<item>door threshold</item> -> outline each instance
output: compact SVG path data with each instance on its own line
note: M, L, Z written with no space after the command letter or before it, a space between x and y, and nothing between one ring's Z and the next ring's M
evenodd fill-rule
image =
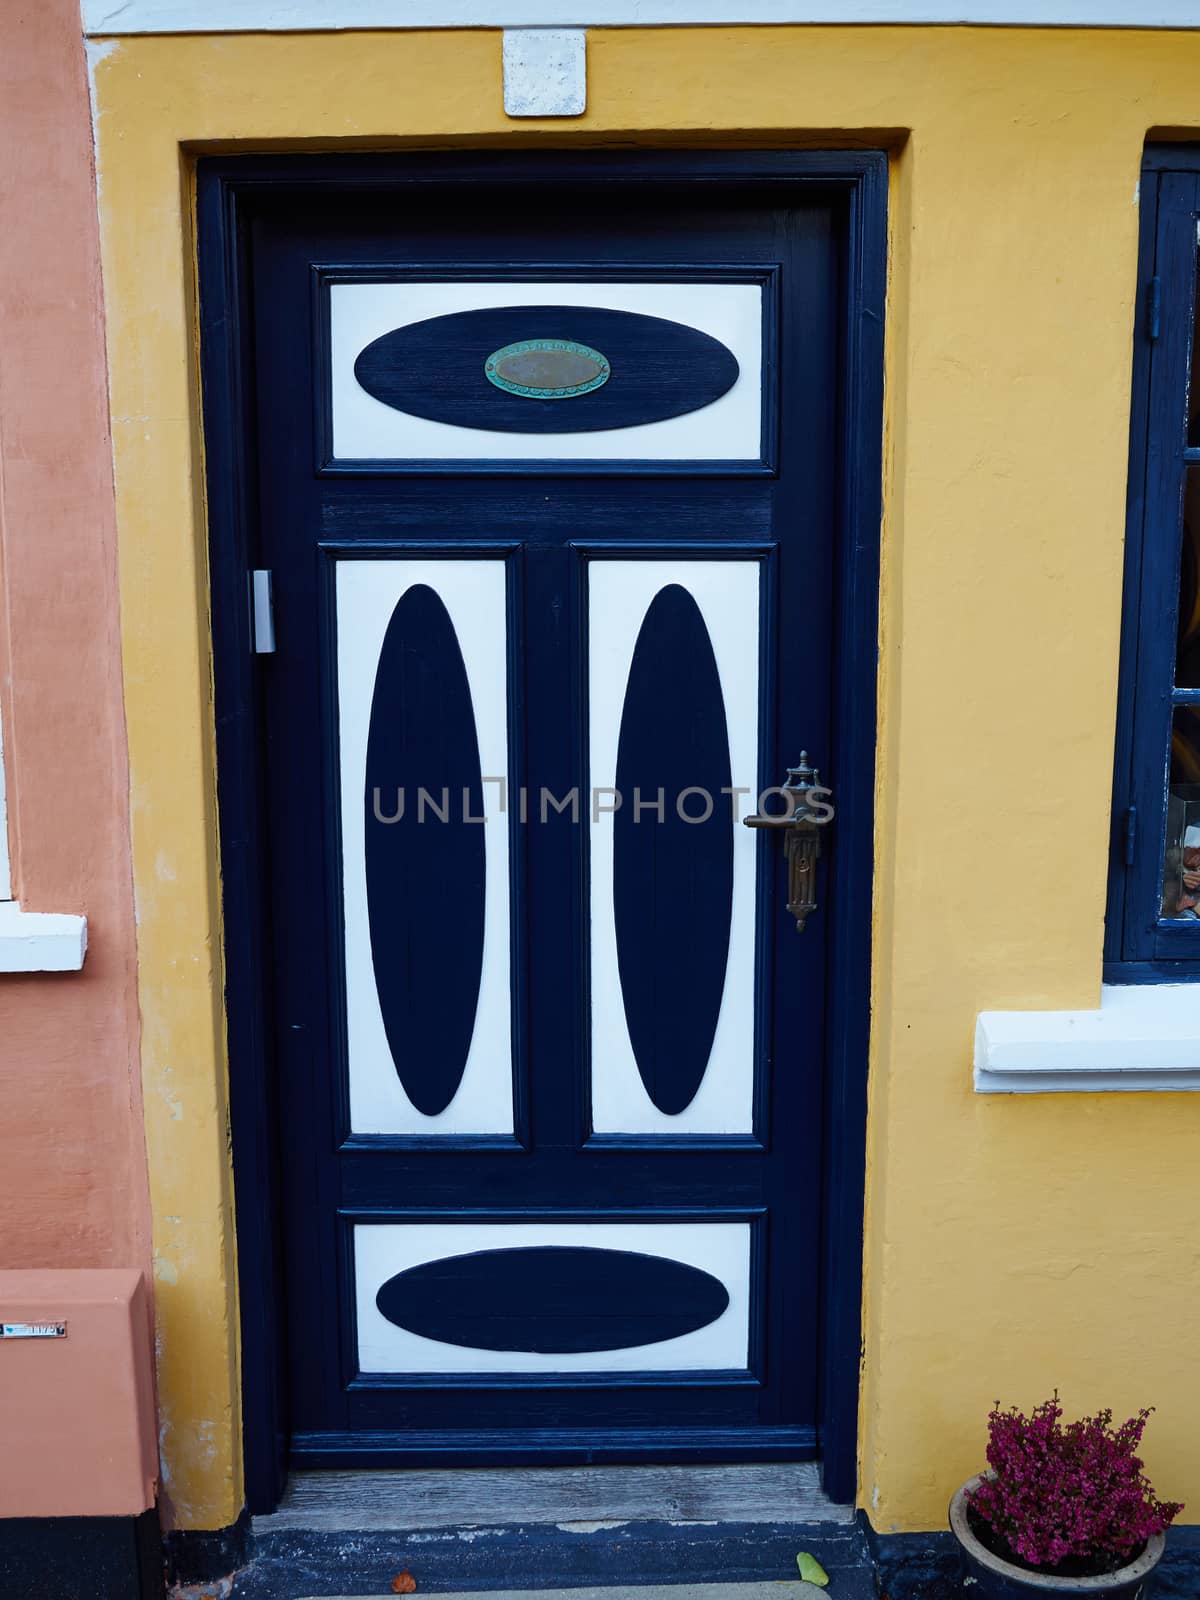
M806 1523L847 1526L855 1520L852 1506L832 1502L821 1488L819 1464L813 1462L748 1463L720 1465L622 1466L293 1471L283 1498L275 1512L253 1518L255 1536L291 1531L336 1533L360 1530L410 1532L436 1529L544 1525L585 1529L635 1522L686 1524Z

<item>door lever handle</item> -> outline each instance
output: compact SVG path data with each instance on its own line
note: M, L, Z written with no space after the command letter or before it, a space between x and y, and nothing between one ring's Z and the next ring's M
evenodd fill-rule
M788 912L795 918L797 931L803 932L809 915L816 909L816 865L820 855L820 830L832 820L833 808L829 801L832 791L820 785L818 770L809 764L806 752L801 752L800 764L788 769L787 780L779 791L787 800L788 810L780 814L756 813L742 819L746 827L784 833L785 859L788 872Z

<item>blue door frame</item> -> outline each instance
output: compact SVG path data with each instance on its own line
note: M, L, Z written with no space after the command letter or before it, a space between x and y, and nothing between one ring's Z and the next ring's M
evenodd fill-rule
M828 1038L819 1110L823 1142L815 1442L831 1497L848 1501L854 1494L861 1321L861 1232L869 999L887 175L886 156L872 152L644 152L620 155L598 152L352 158L216 158L198 163L198 221L202 365L211 544L212 603L234 1165L237 1194L248 1506L258 1512L275 1504L286 1479L292 1431L283 1239L288 1187L279 1130L280 1082L270 1020L275 1003L262 732L267 709L261 672L250 654L247 571L258 564L259 448L251 272L255 224L329 197L499 196L550 181L579 193L594 185L652 186L695 198L735 184L739 194L790 195L797 206L822 198L832 204L839 226L836 337L838 370L832 612L831 780L837 795L836 847L829 855L824 897L845 910L830 922L824 986ZM722 1448L717 1429L702 1450L665 1452L675 1458L729 1459L752 1452L734 1438ZM595 1458L583 1444L552 1459ZM457 1458L448 1438L436 1453L448 1465ZM497 1447L488 1460L531 1459ZM628 485L630 497L645 493L645 477ZM339 1459L334 1449L300 1459ZM728 464L704 469L719 480Z

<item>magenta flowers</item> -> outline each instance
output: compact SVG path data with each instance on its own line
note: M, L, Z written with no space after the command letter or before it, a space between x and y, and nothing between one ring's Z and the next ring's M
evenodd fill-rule
M987 1458L992 1473L970 1494L969 1511L1004 1541L1024 1564L1039 1570L1053 1570L1066 1561L1133 1556L1151 1536L1166 1529L1183 1506L1156 1498L1137 1451L1150 1413L1146 1408L1114 1429L1111 1409L1062 1425L1063 1410L1056 1393L1027 1416L1014 1408L1001 1410L998 1401L989 1415Z

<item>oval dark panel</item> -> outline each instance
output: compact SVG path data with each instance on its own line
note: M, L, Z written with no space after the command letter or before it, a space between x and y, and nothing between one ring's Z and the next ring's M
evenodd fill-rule
M596 1352L631 1348L684 1335L713 1323L729 1305L728 1291L718 1279L695 1267L668 1258L597 1247L538 1246L488 1250L421 1263L398 1274L382 1285L375 1300L380 1313L392 1324L420 1336L472 1349L548 1354Z
M439 595L427 585L415 584L398 600L388 625L378 661L368 734L364 804L366 885L373 970L387 1039L400 1081L417 1110L430 1117L446 1110L460 1085L473 1033L482 971L485 903L485 827L464 821L464 790L472 817L483 814L480 759L469 683L453 623Z
M417 322L385 334L362 350L355 361L355 378L370 395L393 408L426 419L464 427L527 433L582 432L624 428L687 414L712 403L732 387L739 373L736 357L721 341L680 323L636 313L580 306L557 307L530 305L458 312ZM572 370L586 391L572 394L570 406L562 404L563 394L539 398L496 384L485 368L492 358L516 359L516 345L570 344L576 353ZM513 367L513 384L534 371L528 361ZM592 356L608 364L604 377Z
M620 983L633 1051L648 1096L662 1113L675 1116L691 1104L705 1072L719 1016L728 956L733 886L733 811L730 766L728 734L719 673L704 618L691 595L677 584L660 591L646 612L633 653L621 720L615 782L624 802L614 817L613 899ZM649 808L663 789L664 821ZM634 790L643 800L639 817Z

